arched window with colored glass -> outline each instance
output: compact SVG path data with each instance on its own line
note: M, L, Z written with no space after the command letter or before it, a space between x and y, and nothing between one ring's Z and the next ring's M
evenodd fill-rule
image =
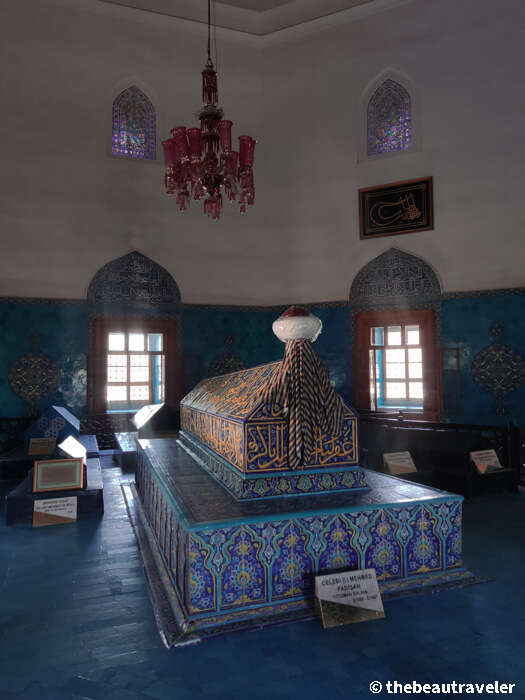
M146 95L137 86L131 86L120 93L113 102L112 117L112 154L119 156L124 156L142 159L156 159L156 116L154 107Z
M367 109L367 152L369 156L408 150L412 148L412 115L410 94L402 85L391 79L387 79L379 86L370 99Z

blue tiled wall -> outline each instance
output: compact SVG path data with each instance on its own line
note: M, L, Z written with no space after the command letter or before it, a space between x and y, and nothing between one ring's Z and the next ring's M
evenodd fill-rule
M189 390L202 378L206 377L212 361L227 350L225 340L227 336L234 336L233 352L249 367L281 359L283 347L271 330L272 323L279 314L262 311L239 311L215 309L195 309L187 308L182 310L182 327L183 351L185 356Z
M323 331L314 345L316 352L326 360L330 369L330 377L336 392L342 395L344 399L352 403L351 356L350 315L348 307L332 308L318 308L312 307L311 311L323 321Z
M508 414L501 417L497 416L493 409L497 399L481 389L474 381L471 374L472 359L493 341L488 335L490 326L496 322L504 327L505 333L499 340L521 354L525 354L525 297L521 295L515 296L504 296L447 300L442 302L442 347L457 347L460 351L460 385L461 389L460 406L460 414L449 414L446 419L455 422L502 425L512 420L516 425L525 425L525 385L508 395L503 401L508 410Z
M233 352L241 358L248 367L281 359L284 352L284 345L277 339L272 330L272 324L281 313L277 311L240 311L197 309L184 309L182 314L183 346L187 367L191 375L188 384L188 391L198 380L193 370L200 366L201 378L207 376L209 367L216 356L226 351L225 338L229 335L234 337ZM350 384L350 345L349 312L347 308L316 308L311 309L323 322L323 330L315 344L316 351L327 361L330 368L330 375L336 390L349 400Z
M76 414L85 413L86 397L86 363L88 316L87 306L73 306L54 304L20 304L0 304L0 327L2 331L2 340L0 344L0 416L22 416L26 414L28 405L10 390L7 380L9 368L16 359L30 352L32 348L29 338L32 333L37 332L42 336L41 351L48 355L59 365L62 377L59 391L43 400L35 407L39 413L54 404L67 406Z
M201 376L206 378L211 362L219 355L226 351L225 337L229 335L234 337L233 351L249 367L281 359L284 352L284 345L277 339L272 330L272 324L281 314L277 311L227 311L211 309L183 309L182 316L183 347L188 367L199 365L201 369ZM350 374L350 315L347 308L319 309L312 306L312 312L323 321L323 331L314 345L316 350L327 362L330 368L330 377L337 391L349 400ZM196 375L192 373L193 380L189 386L188 391L196 382Z
M120 313L118 308L95 309L86 304L75 305L20 303L2 303L0 307L0 327L3 333L0 348L0 416L24 416L28 406L10 391L7 382L8 369L14 361L31 350L29 336L36 331L44 337L41 349L60 365L62 380L58 393L41 401L37 408L39 412L53 404L65 405L78 415L86 412L86 359L88 348L88 323L90 313ZM510 420L519 425L525 425L525 385L506 397L504 401L509 415L500 417L493 412L496 399L476 385L471 374L472 358L491 342L487 330L496 321L506 328L501 341L523 354L525 346L525 330L524 297L517 295L447 300L442 302L442 346L460 348L460 377L461 393L460 412L449 411L446 417L449 421L469 423L504 424ZM278 311L229 310L214 308L184 307L181 312L183 350L188 376L188 389L208 374L209 366L216 357L226 351L225 337L234 336L233 350L249 367L279 359L283 356L284 347L271 330L272 323L279 315ZM323 331L315 344L316 351L327 361L335 390L351 403L353 399L351 369L350 315L347 307L323 308L312 307L312 311L323 320Z

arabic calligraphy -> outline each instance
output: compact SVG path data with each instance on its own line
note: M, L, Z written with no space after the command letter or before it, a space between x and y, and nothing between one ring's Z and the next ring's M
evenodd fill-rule
M199 411L193 410L181 405L181 428L196 437L205 445L221 456L236 468L242 470L243 464L243 425L221 417Z
M433 228L433 210L432 177L373 187L359 190L360 204L360 236L363 238L428 230Z
M264 423L248 424L246 429L247 441L247 469L251 474L255 471L264 471L288 468L287 457L287 429L285 421L281 420L274 423ZM357 421L355 417L346 414L343 420L342 434L334 436L322 432L317 428L314 435L315 443L312 453L305 467L336 466L354 464L358 464L357 439Z
M87 295L88 301L96 303L105 302L137 304L146 306L162 304L180 304L180 293L174 279L163 267L138 252L132 252L106 264L95 274L90 283Z
M285 465L287 456L286 434L286 425L284 421L278 421L280 423L251 425L247 425L247 445L249 468L264 470L281 468Z
M370 220L377 226L381 226L390 225L395 222L406 221L413 221L421 217L421 211L415 204L414 194L411 192L403 197L401 197L395 202L378 202L373 205L370 210Z
M221 414L239 418L247 418L254 409L251 400L264 384L279 369L280 361L229 374L218 376L201 381L182 401L182 405L215 414Z

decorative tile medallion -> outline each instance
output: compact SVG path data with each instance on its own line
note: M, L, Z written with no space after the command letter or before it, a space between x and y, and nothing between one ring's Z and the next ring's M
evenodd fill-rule
M42 336L38 333L33 333L29 339L33 348L31 352L17 359L10 367L8 373L8 384L12 392L24 400L29 404L29 414L34 415L36 404L42 399L56 392L60 384L61 374L58 364L49 356L40 350L42 342Z
M234 337L230 335L226 337L225 342L227 348L226 352L218 356L210 365L208 372L208 377L213 377L228 374L242 370L246 368L245 364L233 351Z
M493 323L489 330L489 335L494 341L475 356L472 362L471 372L473 379L478 386L495 397L498 401L494 406L494 412L499 416L503 416L507 413L507 409L503 402L504 398L511 392L519 388L525 381L525 361L520 353L504 344L499 339L504 333L504 327L498 323Z

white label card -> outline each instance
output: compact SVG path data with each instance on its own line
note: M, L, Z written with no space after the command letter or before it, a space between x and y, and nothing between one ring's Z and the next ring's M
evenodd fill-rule
M381 612L384 612L381 596L377 582L375 569L367 569L355 571L323 575L315 577L315 595L320 600Z
M496 470L502 468L502 466L496 453L492 448L488 450L476 451L470 452L470 456L477 468L482 473L484 473Z
M28 450L28 455L35 455L37 456L49 454L56 446L56 437L47 437L45 438L32 438L29 443Z
M66 497L64 498L59 498L35 500L34 505L34 512L66 518L72 520L77 520L77 497Z
M405 451L406 452L386 453L383 455L384 463L391 475L406 473L407 472L413 472L418 471L409 452Z

